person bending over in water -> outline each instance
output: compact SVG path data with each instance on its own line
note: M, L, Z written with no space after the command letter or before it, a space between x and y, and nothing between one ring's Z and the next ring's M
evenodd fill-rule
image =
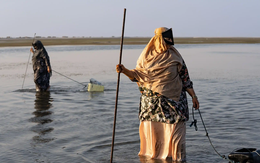
M52 74L51 64L50 63L50 59L47 52L42 43L40 40L37 40L32 43L33 48L32 48L29 50L33 53L32 60L34 75L34 81L36 85L36 91L48 91L50 87L49 83L51 82L49 81ZM34 48L35 50L32 49Z

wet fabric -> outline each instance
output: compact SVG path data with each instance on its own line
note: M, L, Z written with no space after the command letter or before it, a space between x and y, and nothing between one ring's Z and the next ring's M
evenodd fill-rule
M134 77L138 82L141 86L163 95L176 101L179 100L182 88L182 83L180 78L178 74L182 67L183 60L179 52L172 46L166 44L162 36L162 32L169 30L163 27L155 29L155 35L150 41L146 47L141 54L137 62L136 68L132 70Z
M37 89L40 91L46 91L49 87L49 82L51 75L51 71L49 74L47 68L49 66L51 70L51 66L50 61L48 54L40 40L37 40L33 42L33 46L37 48L35 50L33 53L32 60L34 75L34 81L36 85L36 89Z
M147 156L156 159L165 159L169 157L171 157L173 161L186 161L186 124L185 122L181 122L173 124L169 124L149 121L144 121L140 122L139 130L140 140L140 151L138 155L141 156Z
M188 121L189 119L189 112L187 98L186 93L186 89L191 88L193 88L193 84L189 77L189 75L185 62L183 62L183 66L180 72L179 71L179 75L182 81L182 90L181 92L179 101L175 101L160 94L144 87L139 87L139 89L142 93L140 98L139 113L139 117L140 121L150 121L166 123L170 124L177 123L180 121Z

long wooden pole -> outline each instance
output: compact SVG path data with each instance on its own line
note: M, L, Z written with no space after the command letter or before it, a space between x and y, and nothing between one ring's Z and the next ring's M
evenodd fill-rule
M27 64L25 72L23 81L22 86L22 91L23 89L24 83L27 71L28 67L29 59L30 61L31 52L32 51L30 51ZM33 44L36 34L36 32L34 35L33 42L32 42Z
M110 163L114 162L113 161L113 156L114 142L115 136L116 120L117 111L118 97L119 88L120 78L120 73L118 73L117 88L116 94L115 109L114 114L114 118L113 133L112 138L111 153ZM126 8L124 8L123 24L122 31L121 40L120 55L119 60L119 64L121 64L122 56L123 44L124 34L125 20L126 12Z

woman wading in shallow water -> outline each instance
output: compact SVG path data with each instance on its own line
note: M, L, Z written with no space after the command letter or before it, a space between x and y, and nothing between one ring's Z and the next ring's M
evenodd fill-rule
M180 53L171 45L174 45L172 31L173 30L162 27L155 30L155 34L141 54L137 62L136 68L131 70L127 69L122 64L116 65L116 71L124 73L127 76L133 81L137 83L141 92L139 111L140 127L139 126L140 144L140 149L139 156L147 156L156 159L164 159L171 157L173 161L186 161L186 147L185 143L186 129L186 122L189 118L189 113L186 92L192 97L193 107L198 110L199 104L197 97L193 88L193 84L189 77L188 71L185 63Z
M36 91L48 91L50 87L49 82L50 78L52 74L51 66L50 61L48 54L40 40L37 40L32 43L33 46L34 47L29 50L33 53L32 60L34 75L34 81L36 85ZM32 49L34 48L35 50Z

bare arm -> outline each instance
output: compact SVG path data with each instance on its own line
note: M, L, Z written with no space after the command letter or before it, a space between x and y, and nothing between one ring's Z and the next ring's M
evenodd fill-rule
M186 90L192 98L193 106L195 109L199 109L199 102L197 97L193 88L187 88Z
M30 48L30 50L33 54L34 52L33 48Z
M134 73L128 69L123 66L125 65L119 64L117 66L116 64L116 69L117 73L122 73L126 75L130 80L133 80L134 78Z

